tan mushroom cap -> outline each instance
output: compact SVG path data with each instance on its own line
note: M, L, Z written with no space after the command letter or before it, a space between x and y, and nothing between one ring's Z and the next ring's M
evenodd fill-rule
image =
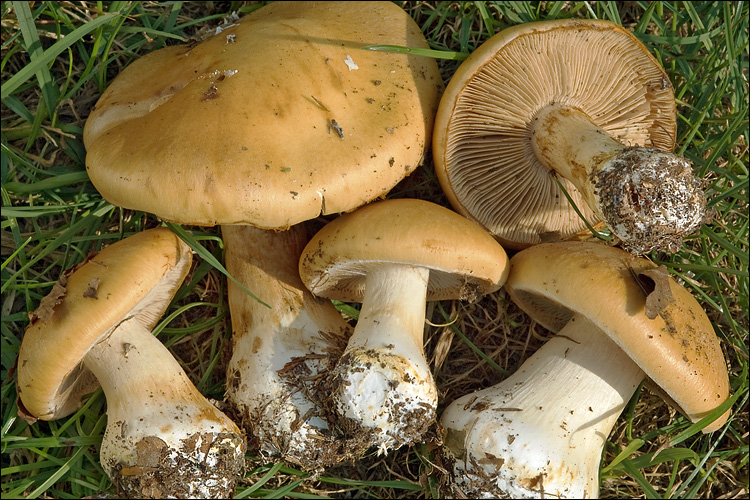
M673 88L665 73L643 44L621 26L603 20L561 20L527 23L504 30L488 40L466 59L452 77L441 100L435 123L433 149L436 172L445 193L456 210L483 225L509 248L524 248L548 238L563 239L587 229L548 170L535 156L531 139L531 124L536 113L553 103L579 108L597 125L623 144L653 147L666 151L673 150L676 127L676 118ZM599 222L574 186L566 178L559 179L587 221Z
M389 44L428 48L419 27L404 10L390 2L275 2L255 11L197 46L181 45L158 50L135 61L119 75L102 96L88 119L84 132L89 178L106 199L117 206L151 212L166 220L203 225L249 223L262 228L282 228L326 214L351 210L383 195L420 165L430 138L442 82L435 59L360 48L367 45Z
M635 257L628 252L602 244L578 242L561 242L534 246L518 253L511 260L511 271L505 286L512 299L540 324L553 331L559 331L575 313L582 315L611 337L672 400L680 410L693 421L697 421L716 408L728 398L729 384L726 365L718 339L706 314L690 292L668 277L669 286L674 302L664 299L663 291L648 274L658 266L646 259ZM646 295L644 289L667 304L654 319L648 319L646 312ZM704 432L716 431L729 417L728 412L705 428Z
M483 228L447 208L420 199L390 199L371 204L336 219L325 226L312 238L305 248L300 259L300 277L313 294L341 301L362 301L366 275L371 269L392 264L399 264L429 268L430 273L426 300L472 299L499 289L508 275L507 255L504 250Z
M167 228L157 228L141 232L108 246L58 283L65 288L55 290L57 298L42 303L32 316L32 321L26 330L18 357L18 387L20 399L29 413L42 420L54 420L68 415L78 408L82 396L98 387L98 382L81 363L91 347L99 341L153 290L179 261L188 259L178 283L181 283L189 269L192 255L188 246ZM165 303L144 310L137 318L138 322L151 330L169 304Z

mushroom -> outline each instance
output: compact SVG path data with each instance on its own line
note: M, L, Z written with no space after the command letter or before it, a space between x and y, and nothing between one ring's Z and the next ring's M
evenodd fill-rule
M347 458L354 458L364 450L329 427L318 390L323 374L327 373L337 345L344 345L350 334L350 327L330 301L315 298L302 284L298 271L299 256L308 239L304 225L298 224L286 231L269 231L241 225L222 227L223 238L236 243L226 248L227 271L247 287L257 291L270 308L243 292L233 283L229 282L229 306L232 313L233 353L227 368L227 396L255 442L250 442L265 456L283 456L286 460L306 469L318 469L335 464Z
M423 34L404 10L390 2L278 2L264 6L197 45L179 45L157 50L133 62L117 77L100 98L84 129L88 177L105 198L114 205L149 212L171 222L202 225L247 223L264 229L280 229L324 215L349 211L383 195L421 164L430 137L442 81L434 58L360 49L366 45L391 44L428 48Z
M584 222L567 200L555 176L585 218L593 223L603 221L628 250L639 254L655 249L677 252L684 236L694 233L706 219L706 198L688 160L670 153L675 145L676 117L673 87L664 71L648 51L628 30L608 21L571 19L528 23L509 28L490 38L462 63L447 86L437 114L433 138L434 166L443 189L456 210L486 227L507 247L518 249L545 241L565 239L587 229Z
M331 393L338 412L352 431L368 435L380 453L418 440L434 421L438 395L423 349L423 335L426 301L456 299L471 300L498 289L507 277L507 257L502 247L481 227L448 209L427 201L412 199L391 199L370 204L336 219L325 226L309 241L300 258L299 271L303 282L313 294L342 301L363 303L357 324L346 348L331 376Z
M66 273L32 315L19 352L17 382L20 401L28 414L43 420L56 420L72 413L81 405L81 397L101 384L107 400L108 421L100 452L101 465L118 489L130 498L187 497L217 498L233 496L235 483L244 461L244 438L235 424L202 396L167 349L150 332L161 316L189 270L192 258L190 249L167 228L158 228L141 232L108 246L81 266Z
M118 206L150 212L162 218L183 224L216 225L246 224L269 230L284 230L319 216L349 211L382 196L423 162L443 81L434 58L361 49L366 46L388 44L428 48L422 32L404 10L391 2L276 2L260 8L198 44L167 47L136 60L119 75L101 97L84 128L89 178L106 200ZM244 330L252 324L277 324L287 304L273 302L290 283L258 284L249 268L275 278L267 248L255 246L260 255L251 258L242 248L249 231L224 231L227 267L241 274L235 277L272 306L245 310L251 303L239 287L228 287L233 326L238 333L231 367L248 366L241 358L254 347L242 344L256 337ZM261 431L252 441L268 454L276 449L291 461L309 463L322 454L316 441L289 436L286 417L262 424L244 419L250 432ZM255 411L257 400L240 391L229 390L230 402L241 416ZM279 261L299 258L293 247L271 242ZM324 326L311 321L302 337L312 340ZM230 369L228 384L251 379ZM315 316L328 306L314 305L318 312L299 310L300 316ZM253 233L259 241L275 241L277 235ZM328 335L342 330L338 321L330 321ZM270 437L283 435L292 439L272 442ZM301 393L289 398L289 404L298 404ZM302 298L302 310L315 302ZM297 308L300 291L291 291ZM300 418L307 419L307 410L299 409ZM288 352L287 356L299 356L300 349ZM279 424L276 433L265 426ZM317 349L321 344L309 342L308 347ZM314 432L304 424L299 431ZM279 356L271 364L279 367Z
M513 301L544 327L557 333L510 377L491 387L460 397L449 405L440 418L446 432L445 447L455 458L454 476L458 485L467 496L592 498L599 496L598 473L603 446L616 420L642 380L646 377L667 394L667 399L695 423L728 399L729 384L726 366L719 343L708 318L692 295L647 259L636 257L623 250L598 243L561 242L533 246L512 256L506 288ZM717 430L728 418L729 410L704 428L703 433Z

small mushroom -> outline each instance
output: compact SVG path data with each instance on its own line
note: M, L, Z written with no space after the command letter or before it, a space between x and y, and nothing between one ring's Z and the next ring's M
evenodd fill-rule
M501 31L478 48L458 69L443 94L437 116L433 138L434 161L441 185L456 210L486 227L506 246L519 249L542 242L544 235L556 234L565 239L587 229L558 186L556 176L585 218L593 223L603 221L626 248L637 254L656 249L677 252L684 236L694 233L706 219L706 201L701 182L695 178L689 161L671 153L675 143L676 117L673 87L660 65L631 33L608 20L573 20L531 22Z
M300 281L298 270L299 257L308 238L303 223L284 231L274 231L239 225L222 227L223 238L227 243L226 266L231 275L246 287L257 292L268 307L241 290L234 282L229 282L229 307L232 312L233 350L227 369L227 398L250 435L251 445L267 456L283 456L285 460L309 470L316 470L362 454L355 443L336 434L329 426L318 388L350 335L350 327L330 301L315 298Z
M332 375L332 395L339 413L351 428L370 435L371 443L378 447L380 453L418 440L434 421L438 393L422 348L426 301L456 299L471 300L498 289L507 277L507 257L502 247L481 227L444 207L423 200L407 199L392 199L371 204L336 219L325 226L307 244L300 259L299 269L302 280L313 294L337 300L362 303L359 319L347 346Z
M167 349L149 331L161 316L189 270L192 258L189 247L165 227L139 233L108 246L68 276L62 290L41 317L34 315L25 333L19 353L17 382L20 401L29 414L43 420L55 420L69 415L81 405L81 397L101 384L107 399L108 421L100 451L100 464L120 491L131 498L191 497L218 498L232 496L238 474L244 463L244 438L235 424L202 396ZM97 283L95 297L90 292L92 283Z
M455 459L454 477L466 496L592 498L599 496L599 465L603 446L617 418L642 380L647 378L668 396L668 400L695 423L728 399L729 381L722 351L709 319L688 291L668 278L672 299L652 320L646 316L647 294L659 293L648 278L638 278L657 267L652 262L616 248L596 243L564 242L537 245L517 253L510 261L511 269L505 287L513 300L539 324L557 333L510 377L489 388L466 395L452 402L440 417L446 432L445 447ZM729 411L703 428L705 433L716 430L728 419Z

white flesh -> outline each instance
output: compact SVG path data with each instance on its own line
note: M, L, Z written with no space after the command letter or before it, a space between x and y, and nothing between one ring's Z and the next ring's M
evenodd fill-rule
M230 450L231 460L237 460L244 455L243 441L236 426L201 395L165 346L135 319L131 318L124 321L105 339L93 347L84 360L85 366L92 371L99 381L107 398L108 422L100 453L101 464L111 478L119 472L120 478L138 476L154 467L182 477L178 492L193 497L209 498L227 493L237 478L226 474L224 453ZM135 492L149 496L148 491Z
M554 103L538 111L532 126L533 148L540 162L572 182L591 208L623 242L628 249L636 253L645 253L654 248L674 252L679 249L683 237L693 233L706 218L706 201L701 182L695 178L689 161L671 153L650 148L621 144L597 125L583 112L576 108Z
M381 452L415 441L434 418L437 404L437 390L424 354L423 339L427 287L429 269L393 264L368 272L362 307L356 327L334 376L338 386L334 393L340 414L352 420L362 427L375 431L375 444Z
M598 498L598 472L603 446L620 413L644 376L639 367L604 333L583 317L575 316L562 330L531 357L510 377L496 385L455 400L443 413L441 421L447 432L446 447L456 458L454 472L457 485L470 497L553 498Z

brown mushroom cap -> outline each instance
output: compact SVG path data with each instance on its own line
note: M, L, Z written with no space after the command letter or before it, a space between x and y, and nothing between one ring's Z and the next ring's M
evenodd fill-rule
M508 273L507 256L503 248L481 227L447 208L420 199L390 199L371 204L336 219L325 226L307 244L300 259L300 276L307 287L316 295L343 301L362 301L366 274L370 269L391 264L401 264L429 268L430 274L426 300L471 299L496 290L504 283Z
M256 11L196 46L184 45L161 49L132 62L105 91L88 120L84 132L89 177L105 198L117 206L146 211L168 220L201 225L248 223L264 228L284 228L319 215L351 210L388 192L394 185L420 165L429 138L442 82L435 59L380 51L359 50L369 44L390 44L428 48L420 29L404 10L390 2L275 2Z
M630 32L611 22L599 20L562 20L529 23L503 30L483 44L459 67L446 88L436 117L433 141L435 168L443 189L456 210L486 227L508 248L524 248L551 236L561 240L586 229L548 169L536 158L531 141L531 124L535 115L546 106L556 103L581 109L597 125L623 144L654 147L666 151L673 150L676 127L676 115L672 85L660 65ZM593 223L599 222L572 183L561 177L561 182L586 219Z
M511 260L511 271L505 286L513 301L543 326L557 333L575 313L582 315L611 337L673 401L681 411L693 421L698 420L716 408L728 398L729 384L725 360L711 322L692 295L648 260L636 257L625 251L602 244L578 242L562 242L534 246L516 254ZM705 428L704 432L716 431L729 417L728 412Z
M81 363L91 347L108 334L129 312L133 311L179 262L181 275L177 283L181 283L189 269L192 255L188 246L167 228L156 228L139 233L110 245L58 283L61 287L53 301L42 303L32 317L32 321L26 330L19 352L18 388L21 401L29 413L42 420L54 420L68 415L78 408L82 396L98 387L98 382ZM151 329L162 315L169 303L159 303L143 307L135 319L146 328Z

